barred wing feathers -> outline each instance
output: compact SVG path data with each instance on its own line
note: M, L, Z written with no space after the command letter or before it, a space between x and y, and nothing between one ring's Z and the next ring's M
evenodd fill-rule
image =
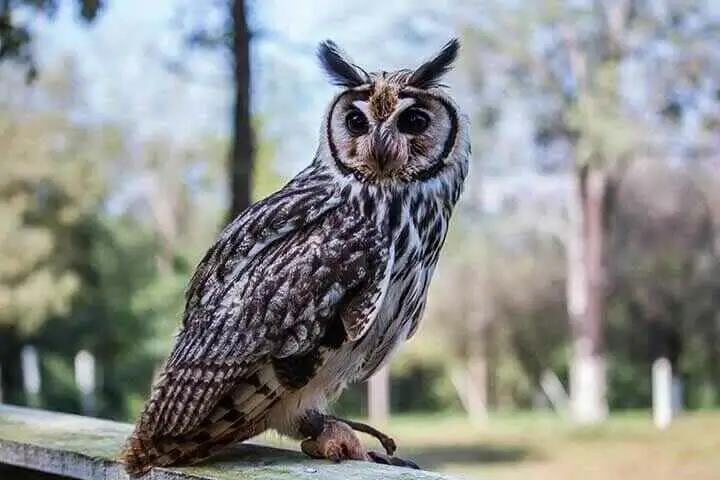
M138 431L150 436L179 435L190 432L211 412L214 406L240 382L251 367L270 360L304 354L317 348L329 322L342 320L348 338L356 339L362 336L371 324L387 284L388 269L388 250L386 238L373 224L361 220L348 203L339 204L339 195L291 184L286 189L252 207L226 230L201 262L188 290L186 314L174 348L140 419Z

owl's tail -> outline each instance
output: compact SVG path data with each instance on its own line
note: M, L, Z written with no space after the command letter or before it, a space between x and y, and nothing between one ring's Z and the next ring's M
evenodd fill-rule
M120 462L124 464L126 472L132 477L138 477L143 475L149 471L152 466L156 465L158 460L162 456L161 452L153 442L141 439L136 433L134 433L128 440L123 450L120 455Z
M158 436L148 435L138 426L128 440L120 456L120 460L131 477L138 477L146 473L153 467L163 467L192 464L206 459L232 443L241 442L262 433L267 427L266 417L270 408L279 401L280 384L268 373L272 370L269 368L254 377L259 381L240 382L240 387L218 403L207 419L189 432L173 436Z
M246 440L256 435L255 429L245 428L238 429L229 428L221 434L215 429L210 427L194 431L191 439L186 436L180 437L167 437L160 439L144 439L135 432L128 440L120 456L120 461L125 465L125 469L129 476L134 477L142 476L154 467L166 467L178 465L189 465L206 459L232 443Z

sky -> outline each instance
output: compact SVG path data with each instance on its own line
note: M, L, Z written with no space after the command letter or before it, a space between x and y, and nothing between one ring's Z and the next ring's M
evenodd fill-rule
M38 24L38 55L42 64L49 65L60 56L78 54L82 75L87 79L89 108L99 117L125 122L140 135L164 132L180 139L207 132L228 133L231 98L224 60L221 54L193 55L187 65L196 72L189 78L170 72L165 64L181 56L180 34L172 23L181 2L177 0L110 0L108 8L89 29L78 24L74 2L64 2L56 20ZM315 60L314 49L318 42L326 38L332 38L349 50L357 61L372 68L401 66L401 59L405 58L408 42L414 46L414 39L401 35L405 42L388 37L392 24L415 4L410 0L350 2L327 0L265 0L250 3L256 7L252 12L253 29L258 31L258 41L253 43L255 108L267 116L289 111L303 126L294 133L295 139L307 144L305 137L314 136L326 102L332 92ZM269 134L277 136L288 131L287 125L280 121L272 123ZM414 29L424 35L428 28L421 20ZM441 0L434 8L444 7Z
M172 27L175 0L123 0L110 2L109 8L89 27L84 27L75 21L75 8L65 2L54 22L42 22L38 27L38 45L43 45L38 54L42 66L52 65L53 60L66 55L77 55L81 72L87 83L87 97L90 108L98 117L121 121L130 125L142 135L160 131L169 132L180 138L205 130L216 131L226 127L229 92L223 81L219 60L209 55L201 60L202 66L214 72L206 77L214 81L184 81L169 71L160 61L173 58L179 51L179 37Z
M129 141L160 134L180 144L208 135L230 135L232 91L227 72L227 59L220 53L187 54L181 43L181 29L177 28L178 6L191 0L109 0L109 7L87 28L77 21L76 1L65 0L53 21L38 21L36 45L41 74L64 56L75 56L84 84L90 117L122 125ZM274 141L275 169L287 178L306 166L313 158L318 141L319 126L327 103L336 89L328 84L316 61L315 50L318 42L330 37L348 50L356 61L368 70L407 67L407 58L416 58L418 64L454 34L451 29L437 31L439 23L422 15L413 15L412 23L405 20L417 3L412 0L345 2L334 0L255 0L250 14L251 30L257 33L251 47L254 110L262 119L262 139ZM143 189L142 182L134 182L119 193L112 205L120 209ZM168 64L178 59L191 71L190 75L179 75L168 68ZM437 0L432 8L444 9L446 2Z
M317 144L319 126L326 105L334 91L318 67L314 54L317 42L330 38L342 45L357 63L369 70L412 66L434 52L452 36L457 36L462 14L453 0L362 0L250 0L252 28L257 34L252 45L254 109L262 119L262 137L276 142L278 170L289 176L310 162ZM183 58L179 31L173 24L178 4L194 0L109 0L109 7L90 28L80 27L74 20L75 13L66 0L57 20L38 25L41 64L49 65L61 55L78 54L83 75L87 79L89 108L98 117L122 122L133 135L141 136L162 133L181 142L201 135L229 133L232 99L223 57L219 54L192 55L185 63L192 71L192 79L170 72L166 66L168 60ZM502 171L507 172L508 159L524 158L522 164L533 165L533 158L526 158L530 153L528 134L531 128L521 109L513 109L510 97L505 103L509 112L499 130L507 141L492 143L494 150L485 153L486 157L501 160ZM513 182L539 187L537 175L522 177L519 164L511 172ZM710 0L710 15L720 15L720 2ZM629 82L637 99L643 93L636 82ZM488 181L482 194L502 198L491 191Z

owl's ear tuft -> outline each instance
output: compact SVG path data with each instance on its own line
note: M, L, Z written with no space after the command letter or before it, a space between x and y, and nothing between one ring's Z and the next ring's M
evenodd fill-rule
M322 67L333 85L349 88L357 87L366 84L370 82L368 74L361 68L354 64L343 50L330 39L320 43L317 51L317 55Z
M439 81L444 75L452 69L453 63L456 59L460 47L460 43L458 39L454 38L444 45L441 51L432 59L424 63L415 70L407 82L408 85L416 88L425 89L440 86Z

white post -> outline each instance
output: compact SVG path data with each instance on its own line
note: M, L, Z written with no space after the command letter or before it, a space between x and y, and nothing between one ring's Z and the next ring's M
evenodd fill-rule
M569 407L569 396L567 393L560 380L555 373L549 370L543 372L540 381L540 385L544 393L548 399L556 413L563 415L567 414Z
M376 372L368 381L368 416L371 422L381 424L385 424L389 416L389 386L390 380L389 369L389 365L385 365Z
M455 389L462 406L469 415L470 413L470 408L467 396L468 396L468 388L469 379L468 381L469 374L467 374L466 370L458 366L453 366L450 370L450 380Z
M82 395L82 407L84 415L91 415L94 411L95 370L95 360L92 354L84 350L80 350L76 355L74 360L75 374L75 382Z
M655 360L652 366L652 388L653 410L653 417L655 425L660 429L665 429L669 427L673 417L672 368L668 359L664 358L660 358Z
M41 380L39 366L39 361L37 351L33 345L26 345L21 352L21 363L23 383L28 405L35 407L39 407L39 395L41 384Z

